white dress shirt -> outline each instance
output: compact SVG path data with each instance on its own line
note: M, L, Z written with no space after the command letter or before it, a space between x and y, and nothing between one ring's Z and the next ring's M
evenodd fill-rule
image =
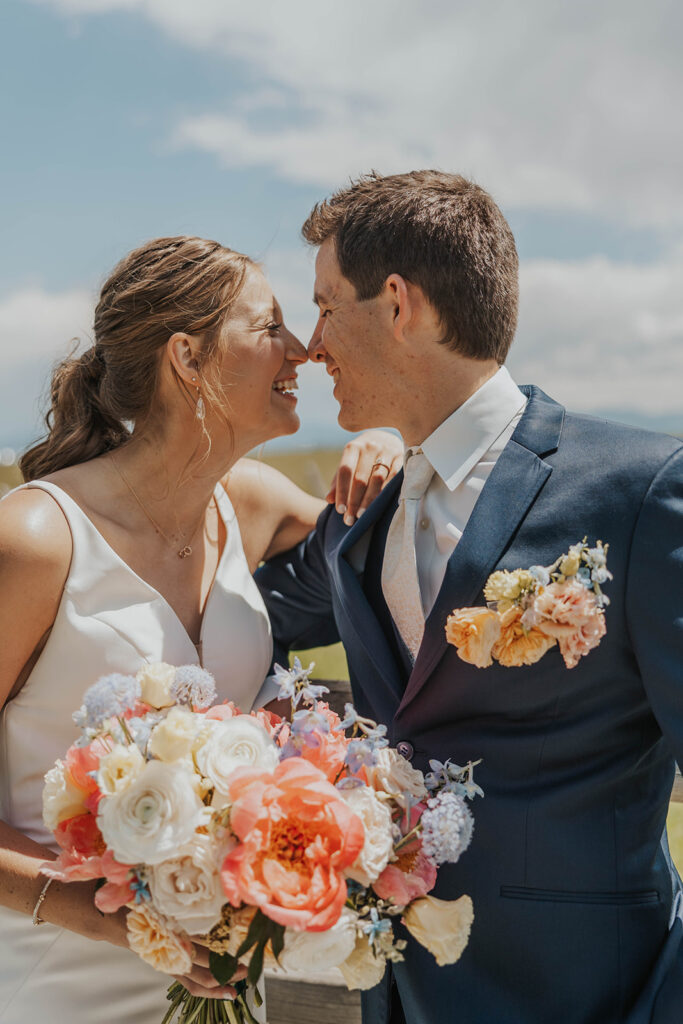
M423 606L426 617L436 601L445 573L448 560L460 539L481 491L499 456L510 439L526 407L526 398L514 382L504 366L483 385L461 406L457 409L419 446L436 471L420 505L416 533L416 557Z

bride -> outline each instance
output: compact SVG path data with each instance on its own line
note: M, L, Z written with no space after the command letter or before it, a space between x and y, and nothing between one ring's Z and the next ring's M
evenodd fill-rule
M282 312L262 271L249 258L198 237L156 239L127 255L105 282L95 313L95 345L79 358L66 360L54 371L48 438L25 454L20 465L28 482L0 504L0 705L0 882L0 1023L51 1022L79 1024L100 1020L158 1024L164 1013L167 981L127 950L125 913L102 916L93 905L94 883L52 883L42 900L41 863L56 856L53 838L42 822L42 776L77 737L71 717L88 686L106 672L136 672L145 662L200 663L214 674L221 699L232 699L245 711L273 700L275 691L264 681L273 655L269 619L251 575L261 560L293 546L310 531L323 505L270 467L241 457L265 440L297 431L296 371L307 358L305 347L284 327ZM376 432L348 445L336 483L337 509L348 517L367 504L400 462L401 444L391 436ZM203 950L198 947L192 973L180 979L193 994L227 998L235 991L216 985Z

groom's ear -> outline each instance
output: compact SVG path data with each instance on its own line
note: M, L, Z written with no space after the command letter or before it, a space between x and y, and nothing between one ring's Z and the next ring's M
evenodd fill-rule
M391 317L392 331L397 340L402 340L405 332L412 320L414 312L407 280L400 275L392 273L385 282L385 296Z
M397 341L412 342L417 338L421 338L425 331L438 330L438 317L419 286L397 274L391 274L385 282L385 293L391 312L393 334Z

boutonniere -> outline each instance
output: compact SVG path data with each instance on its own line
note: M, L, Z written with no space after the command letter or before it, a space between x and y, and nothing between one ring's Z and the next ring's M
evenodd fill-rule
M568 669L575 667L581 658L598 645L606 631L604 609L609 602L600 587L613 577L607 568L607 546L598 541L595 547L588 547L585 539L573 545L549 567L535 566L525 569L496 571L488 579L484 589L487 607L455 609L446 622L446 639L456 647L459 658L477 667L489 667L495 660L507 667L535 664L556 643Z

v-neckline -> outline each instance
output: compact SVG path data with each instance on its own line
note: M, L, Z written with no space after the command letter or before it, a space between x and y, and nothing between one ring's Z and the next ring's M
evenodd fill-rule
M222 507L222 502L227 502L234 517L234 509L226 491L220 482L216 484L213 494L218 511L226 531L225 542L202 608L198 641L196 645L172 604L161 592L137 573L112 546L77 501L60 486L49 481L37 480L29 483L27 487L37 487L48 490L53 488L61 493L75 508L101 543L121 566L140 584L153 594L158 601L168 610L185 636L200 663L202 662L203 632L209 605L230 546L233 540L234 529L230 528Z

